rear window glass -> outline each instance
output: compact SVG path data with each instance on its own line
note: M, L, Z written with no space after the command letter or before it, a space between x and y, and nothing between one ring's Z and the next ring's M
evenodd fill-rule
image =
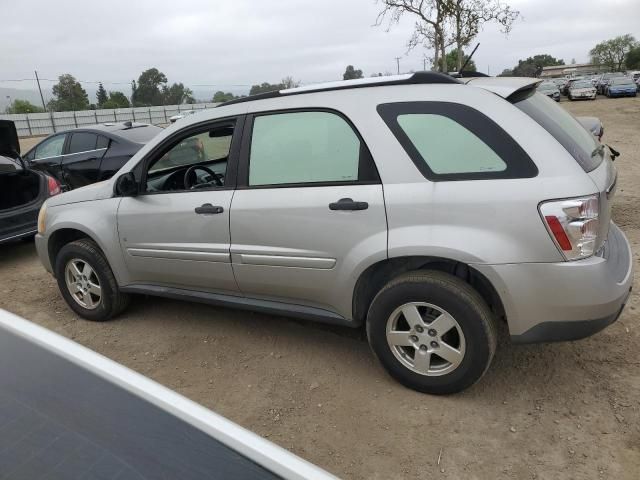
M616 78L611 81L612 85L631 85L633 84L633 80L630 78Z
M151 125L147 125L145 126L138 126L124 130L120 130L114 133L120 137L131 142L145 144L161 132L162 128Z
M542 94L526 92L512 100L515 106L528 115L552 135L574 158L586 172L590 172L599 166L603 159L603 151L597 148L599 145L592 133L588 131L568 112L552 100Z

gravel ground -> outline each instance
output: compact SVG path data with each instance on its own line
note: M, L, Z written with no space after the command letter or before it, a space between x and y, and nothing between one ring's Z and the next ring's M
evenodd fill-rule
M0 251L0 306L79 342L195 400L343 478L366 479L413 478L637 479L640 469L640 338L638 293L633 294L621 320L601 333L580 342L533 346L513 346L503 337L491 369L479 384L461 394L448 397L433 397L409 391L390 379L370 354L363 332L268 316L154 298L136 298L129 310L115 321L100 325L81 320L66 307L53 280L39 265L32 243L5 245ZM616 162L620 176L613 216L632 242L636 261L640 251L640 166L640 98L563 103L574 114L599 116L606 126L605 140L623 153Z

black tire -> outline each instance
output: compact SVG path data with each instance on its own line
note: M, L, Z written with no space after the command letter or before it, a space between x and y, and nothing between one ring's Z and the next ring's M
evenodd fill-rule
M95 242L89 239L80 239L65 245L58 253L55 263L55 274L61 294L70 308L80 316L90 321L106 321L121 313L127 306L129 302L129 295L121 292L111 269L104 255ZM68 262L73 259L79 259L90 265L98 279L101 289L101 296L98 305L93 309L85 308L78 303L73 297L67 286L65 276L65 269Z
M392 377L407 387L420 392L434 394L449 394L461 391L476 383L486 372L491 362L497 346L497 334L494 316L485 301L471 286L455 276L439 271L424 270L411 272L398 276L381 289L372 302L367 315L367 333L370 345L377 358ZM462 331L466 345L465 352L461 362L453 371L439 376L428 376L413 371L397 359L387 341L386 331L387 323L393 312L401 306L411 302L426 302L444 310L454 317Z

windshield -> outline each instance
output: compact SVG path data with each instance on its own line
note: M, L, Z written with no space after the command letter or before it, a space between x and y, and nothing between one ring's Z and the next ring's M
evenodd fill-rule
M555 84L551 83L543 83L537 88L540 90L556 90L557 88Z
M593 86L590 81L578 81L572 84L572 88L592 88Z
M595 137L580 124L569 112L547 97L534 91L524 92L511 100L515 106L532 118L556 139L574 158L586 172L592 171L602 162L603 154Z
M633 84L633 80L630 78L617 78L613 80L612 81L612 85L631 85Z

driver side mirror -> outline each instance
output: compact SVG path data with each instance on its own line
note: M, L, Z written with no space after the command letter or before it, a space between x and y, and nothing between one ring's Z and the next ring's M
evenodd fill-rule
M138 184L136 180L133 172L128 172L119 176L116 181L114 186L115 194L122 197L132 197L137 196L138 192Z

